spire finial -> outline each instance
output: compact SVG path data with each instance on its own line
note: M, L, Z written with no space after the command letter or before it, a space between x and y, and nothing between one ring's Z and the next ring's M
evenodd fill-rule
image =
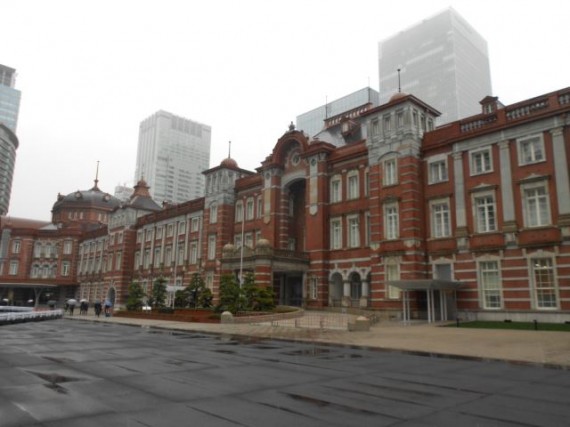
M228 148L228 158L231 158L231 139L228 143L229 147Z
M98 175L99 165L99 161L97 161L96 172L96 176L94 182L94 188L98 188Z
M397 69L398 75L398 93L401 93L401 82L400 75L401 69L399 68Z

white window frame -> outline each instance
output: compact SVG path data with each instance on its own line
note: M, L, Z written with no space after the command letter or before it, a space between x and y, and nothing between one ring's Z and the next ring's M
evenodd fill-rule
M472 176L484 174L493 172L493 155L491 147L487 147L478 149L469 152L470 170L470 175Z
M478 192L473 194L472 198L473 210L474 228L476 233L490 233L498 231L498 218L496 197L494 192ZM491 199L491 202L487 201L484 205L479 202L484 199ZM492 219L490 213L490 209L492 209Z
M399 211L397 202L385 203L383 208L384 214L384 236L385 240L395 240L399 238Z
M246 201L246 220L253 220L254 218L254 199L253 197L249 197Z
M330 219L330 249L335 250L342 249L343 242L342 235L342 219L339 217L335 217Z
M447 156L446 157L430 159L428 162L428 184L435 184L443 182L447 182L449 179L448 169Z
M200 221L200 217L194 217L192 218L191 219L191 232L198 232L199 230ZM217 221L217 205L212 205L210 209L210 222L212 223L211 218L212 220L212 207L216 207L215 208L216 215L215 216Z
M341 176L337 174L330 178L330 203L337 203L342 201L342 181Z
M546 161L546 157L544 141L542 133L536 135L532 135L517 139L517 147L519 166L521 166L538 163ZM531 150L526 151L528 146Z
M235 222L240 222L244 220L244 208L243 201L240 200L236 202L235 207Z
M318 281L317 277L310 277L309 282L309 298L312 300L317 300L318 298Z
M12 243L12 253L16 254L20 253L21 247L21 240L17 239L19 240L14 240Z
M192 264L197 264L198 256L198 242L195 240L190 243L190 256L189 263Z
M393 156L393 157L388 158L383 161L383 186L390 186L398 184L398 166L397 157Z
M554 310L558 309L559 302L559 298L557 282L555 261L553 257L537 256L530 256L530 267L533 292L533 299L535 308L541 310ZM545 299L548 294L552 298ZM550 283L546 282L550 279Z
M256 203L257 205L256 212L257 218L261 218L263 214L263 199L260 195L257 199Z
M209 235L208 236L208 250L207 254L208 256L208 260L215 260L216 256L216 234L211 234Z
M550 199L547 182L542 181L538 182L521 185L521 194L523 206L523 214L525 227L530 228L541 227L551 225L551 218ZM536 191L543 190L543 194L530 194L530 192Z
M10 275L14 276L18 274L19 265L19 261L15 260L11 261L10 260L9 269L9 275Z
M359 184L359 174L358 170L353 170L348 173L346 178L347 182L347 199L350 200L358 199L360 197Z
M158 268L159 266L160 268L161 260L161 249L162 248L158 247L154 249L154 267Z
M360 247L360 219L358 215L349 215L346 220L347 222L347 246L350 248L356 248Z
M496 259L483 259L477 261L477 271L480 294L480 303L482 308L488 310L498 310L503 308L503 303L501 269L500 260Z
M438 199L429 201L431 221L431 234L432 238L447 238L451 236L451 216L450 201L448 197L444 199Z
M391 285L388 285L388 282L398 280L400 279L400 273L399 262L394 259L389 259L385 261L384 270L385 268L385 281L387 290L386 294L387 298L392 300L401 299L401 289Z

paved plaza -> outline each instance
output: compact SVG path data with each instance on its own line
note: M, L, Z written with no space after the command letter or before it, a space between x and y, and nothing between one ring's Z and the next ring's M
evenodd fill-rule
M357 345L347 341L350 336L353 341L392 331L389 327L375 327L371 332L317 331L305 328L286 328L263 325L180 325L147 321L136 326L124 324L130 320L118 318L78 318L9 325L0 327L0 426L42 426L47 427L106 426L358 426L568 426L570 417L570 371L563 365L516 363L470 357ZM402 330L420 335L427 327L413 326ZM454 329L430 327L434 330L458 331Z

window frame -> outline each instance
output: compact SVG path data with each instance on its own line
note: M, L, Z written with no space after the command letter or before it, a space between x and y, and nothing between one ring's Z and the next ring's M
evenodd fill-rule
M448 167L447 156L441 158L435 158L428 160L428 185L436 184L449 181L449 172ZM444 167L435 169L437 165L441 165Z
M493 156L492 147L488 146L488 147L479 148L474 150L469 151L469 156L470 176L473 176L485 174L493 172ZM481 162L481 170L478 169L478 163L476 160L479 155L484 155L485 153L488 154L488 166L485 161Z
M360 190L359 186L360 182L359 175L359 170L353 170L348 173L346 177L347 187L347 200L354 200L360 198Z
M358 248L361 246L360 229L360 219L358 214L354 214L346 216L347 228L347 247L352 248Z
M499 310L503 308L504 303L501 272L501 264L499 259L483 259L481 260L477 260L477 277L480 295L480 304L483 309L488 310ZM494 278L494 283L488 280L490 278Z
M342 217L334 217L330 219L329 229L330 227L330 243L329 245L331 250L338 250L342 249L343 245L342 230Z
M542 134L534 134L517 139L517 150L519 166L523 166L544 162L546 161L546 156L544 139ZM525 147L527 143L531 143L533 142L537 142L539 146L538 152L542 153L542 158L536 158L536 152L533 148L530 160L525 159L524 147Z
M534 308L538 310L557 310L559 306L559 293L557 283L556 266L554 257L550 256L535 256L537 255L529 257L532 284L533 302ZM538 286L537 279L537 272L541 262L548 262L549 264L546 268L542 267L545 272L548 268L551 281L550 286ZM554 303L548 304L541 303L541 298L540 296L541 292L550 292Z
M330 179L330 203L338 203L342 201L342 177L338 174L334 174Z
M451 210L449 197L444 199L436 199L429 202L430 219L431 227L431 237L435 239L449 238L451 235L452 226L451 221ZM445 206L447 210L439 212L435 211L438 206Z
M475 232L480 234L489 233L493 233L498 231L498 214L496 196L494 191L480 192L472 194L473 219ZM485 198L490 198L492 202L485 205L485 215L481 217L480 206L478 201ZM493 218L492 227L489 226L492 224L488 221L490 217L488 209L490 205L492 208ZM484 224L484 228L480 226Z
M396 156L392 156L382 161L383 181L383 186L392 186L398 184L398 164Z
M384 204L383 208L384 218L384 240L395 240L399 239L399 207L397 202L390 202Z
M548 226L552 224L549 188L547 182L541 181L521 185L521 194L523 209L523 219L525 228L535 228ZM530 197L528 193L534 190L544 190L544 194ZM544 202L545 211L541 213L541 208L540 204ZM535 207L530 206L530 202L534 200L536 203ZM533 224L533 212L537 222Z

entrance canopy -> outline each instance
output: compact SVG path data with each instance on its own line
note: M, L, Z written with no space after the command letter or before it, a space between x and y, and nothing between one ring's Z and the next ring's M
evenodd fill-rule
M447 308L448 294L452 294L457 289L462 286L462 282L436 279L417 279L413 280L406 280L388 281L388 285L396 287L402 290L403 320L406 323L411 320L410 299L410 291L425 291L427 298L427 315L428 323L434 322L436 317L435 300L435 291L439 291L439 295L440 321L447 321ZM454 305L456 303L455 297L453 298Z

